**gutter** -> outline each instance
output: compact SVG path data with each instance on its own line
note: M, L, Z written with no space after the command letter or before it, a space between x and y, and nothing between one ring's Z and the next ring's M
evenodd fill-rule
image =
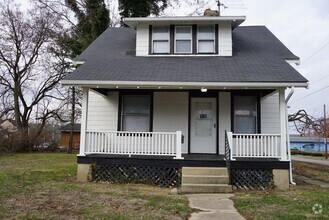
M286 109L286 136L288 152L289 164L289 178L290 182L292 185L296 185L297 184L293 181L292 170L292 164L291 157L290 142L290 138L288 130L288 114ZM290 92L285 100L287 106L288 101L289 101L292 96L294 92L294 88L292 85Z

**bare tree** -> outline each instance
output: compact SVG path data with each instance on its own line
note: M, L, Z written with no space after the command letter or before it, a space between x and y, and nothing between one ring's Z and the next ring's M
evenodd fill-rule
M328 138L329 136L329 124L327 120L327 117L315 117L310 115L304 110L299 110L299 111L293 114L288 116L288 120L289 122L293 122L297 131L302 134L312 134L319 137ZM325 150L325 157L328 158L328 157L327 147Z
M40 135L48 119L59 116L62 101L59 97L60 88L58 87L58 83L66 74L68 67L64 57L56 42L58 31L62 30L58 16L53 14L48 11L36 10L30 11L23 13L17 5L9 2L0 5L0 78L1 104L0 115L6 115L12 112L16 121L18 132L18 137L21 150L30 151L33 145L33 141ZM39 126L33 134L29 134L29 125L32 121Z

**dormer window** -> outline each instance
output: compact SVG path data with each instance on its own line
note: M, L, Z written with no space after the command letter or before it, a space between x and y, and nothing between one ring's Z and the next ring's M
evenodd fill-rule
M192 53L192 27L190 26L176 26L175 31L175 53Z
M149 54L160 55L176 55L193 55L218 54L218 25L217 24L213 25L178 25L158 26L154 26L150 25L149 34Z
M198 53L215 53L215 30L214 26L200 26L199 25L197 34L198 44Z
M153 30L153 53L158 54L164 53L168 53L170 52L169 47L169 38L170 40L169 33L169 28L168 26L165 26L161 27L154 27Z

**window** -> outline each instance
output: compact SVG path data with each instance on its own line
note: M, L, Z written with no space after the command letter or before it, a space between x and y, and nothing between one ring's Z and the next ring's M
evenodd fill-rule
M192 27L190 26L176 26L175 37L175 53L192 53Z
M214 26L200 26L199 25L197 34L198 42L198 53L215 53L215 31Z
M169 27L165 27L154 27L153 30L153 49L153 53L169 53Z
M132 131L149 132L150 130L150 96L148 95L123 95L122 98L121 124L121 130L124 131Z
M234 113L233 111L234 119L234 133L243 134L253 134L257 132L257 97L255 96L235 96L234 99Z

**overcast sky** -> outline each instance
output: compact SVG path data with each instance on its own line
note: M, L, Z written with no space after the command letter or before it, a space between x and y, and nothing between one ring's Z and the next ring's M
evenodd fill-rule
M300 58L301 64L292 66L309 80L309 89L300 88L296 88L294 94L288 104L289 108L287 113L295 113L300 109L304 109L310 114L316 116L323 116L323 105L326 104L327 108L327 116L329 111L329 0L323 0L255 0L221 0L228 8L221 10L221 15L246 15L246 21L241 25L265 25L275 35L296 55ZM199 3L205 3L213 9L217 9L216 0L198 0Z
M310 89L296 88L293 96L288 104L290 106L289 113L293 113L301 109L305 109L310 115L323 116L323 105L326 104L329 113L329 0L323 0L251 0L223 0L221 1L229 7L221 11L221 15L246 15L246 21L241 25L265 25L275 35L296 55L300 57L301 63L299 66L293 65L293 67L309 80ZM201 11L209 7L216 9L216 0L195 0L192 6L181 4L180 8L176 6L175 8L166 10L166 15L186 15L192 12L197 8ZM106 0L104 1L110 4L118 0ZM28 0L21 0L20 2L25 5Z

